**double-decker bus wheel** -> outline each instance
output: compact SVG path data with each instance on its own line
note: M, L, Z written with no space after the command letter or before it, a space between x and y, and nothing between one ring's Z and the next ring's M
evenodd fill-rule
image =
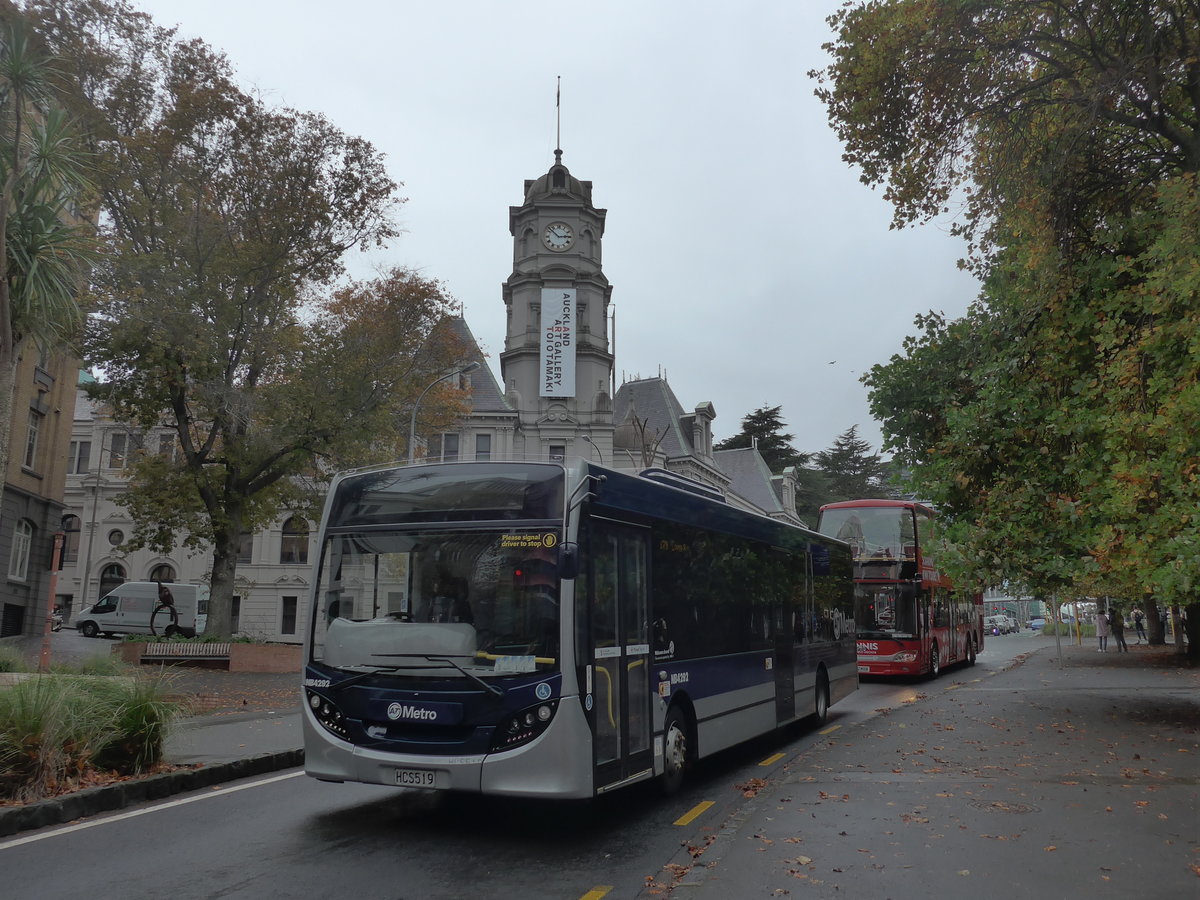
M931 679L937 678L940 673L940 657L938 645L935 641L931 646L930 654L929 675Z

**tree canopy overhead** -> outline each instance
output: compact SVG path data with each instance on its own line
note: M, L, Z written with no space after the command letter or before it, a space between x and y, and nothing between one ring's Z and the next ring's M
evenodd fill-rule
M1195 172L1200 165L1200 35L1196 0L1149 0L1140 3L1067 0L877 0L846 6L829 20L839 36L827 46L834 61L816 74L834 128L845 147L844 159L861 169L864 183L884 186L898 225L936 218L961 200L967 215L954 226L988 252L1004 237L1003 220L1013 205L1032 200L1054 218L1060 239L1082 240L1110 214L1127 212L1130 203L1150 201L1154 184L1178 172Z
M136 430L169 427L175 435L175 452L142 457L123 501L136 518L134 541L168 551L182 538L213 550L208 632L228 636L239 538L274 519L282 505L305 504L304 484L336 467L399 458L403 416L420 389L462 358L452 329L437 327L453 310L440 283L404 270L385 272L365 284L341 281L346 252L396 236L393 214L400 202L381 155L365 140L345 134L320 115L269 107L238 89L226 59L200 41L182 42L121 2L94 0L33 1L48 40L71 62L84 99L79 108L103 166L98 185L104 212L103 255L95 277L96 309L84 339L88 359L103 365L105 380L93 388L119 421ZM428 407L454 408L454 389L428 399Z
M1067 587L1178 602L1200 586L1198 441L1200 293L1197 168L1200 163L1200 6L1193 0L1106 3L1057 0L895 0L850 5L830 19L837 33L819 91L850 160L894 205L896 226L931 219L961 200L966 214L954 227L970 241L971 260L984 288L966 317L950 322L935 313L920 317L902 352L867 374L873 412L883 424L886 441L920 487L953 520L964 569L985 582L1008 578L1042 590Z

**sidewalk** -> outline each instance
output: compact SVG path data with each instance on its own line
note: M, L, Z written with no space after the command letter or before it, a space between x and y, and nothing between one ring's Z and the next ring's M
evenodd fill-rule
M810 898L968 896L980 900L1018 896L1195 898L1200 884L1200 671L1173 665L1173 648L1131 646L1131 654L1097 653L1094 644L1078 647L1064 640L1061 668L1052 638L1007 670L988 675L978 667L944 672L938 680L919 683L919 701L833 732L777 769L740 815L714 831L706 848L685 847L657 879L676 898L695 900L803 895Z

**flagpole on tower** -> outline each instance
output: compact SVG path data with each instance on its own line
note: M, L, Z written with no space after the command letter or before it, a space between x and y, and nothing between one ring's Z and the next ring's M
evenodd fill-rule
M556 154L561 155L561 76L556 76Z

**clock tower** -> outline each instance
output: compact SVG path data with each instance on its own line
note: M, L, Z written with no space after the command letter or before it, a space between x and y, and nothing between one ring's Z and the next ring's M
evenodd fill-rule
M611 391L613 368L608 329L611 288L603 272L601 251L606 211L592 206L592 183L574 178L562 162L562 150L555 150L555 163L543 177L525 182L524 204L510 208L510 229L514 243L513 270L502 289L507 312L505 348L500 357L501 372L508 401L519 415L513 453L528 460L577 455L612 466L613 413Z

